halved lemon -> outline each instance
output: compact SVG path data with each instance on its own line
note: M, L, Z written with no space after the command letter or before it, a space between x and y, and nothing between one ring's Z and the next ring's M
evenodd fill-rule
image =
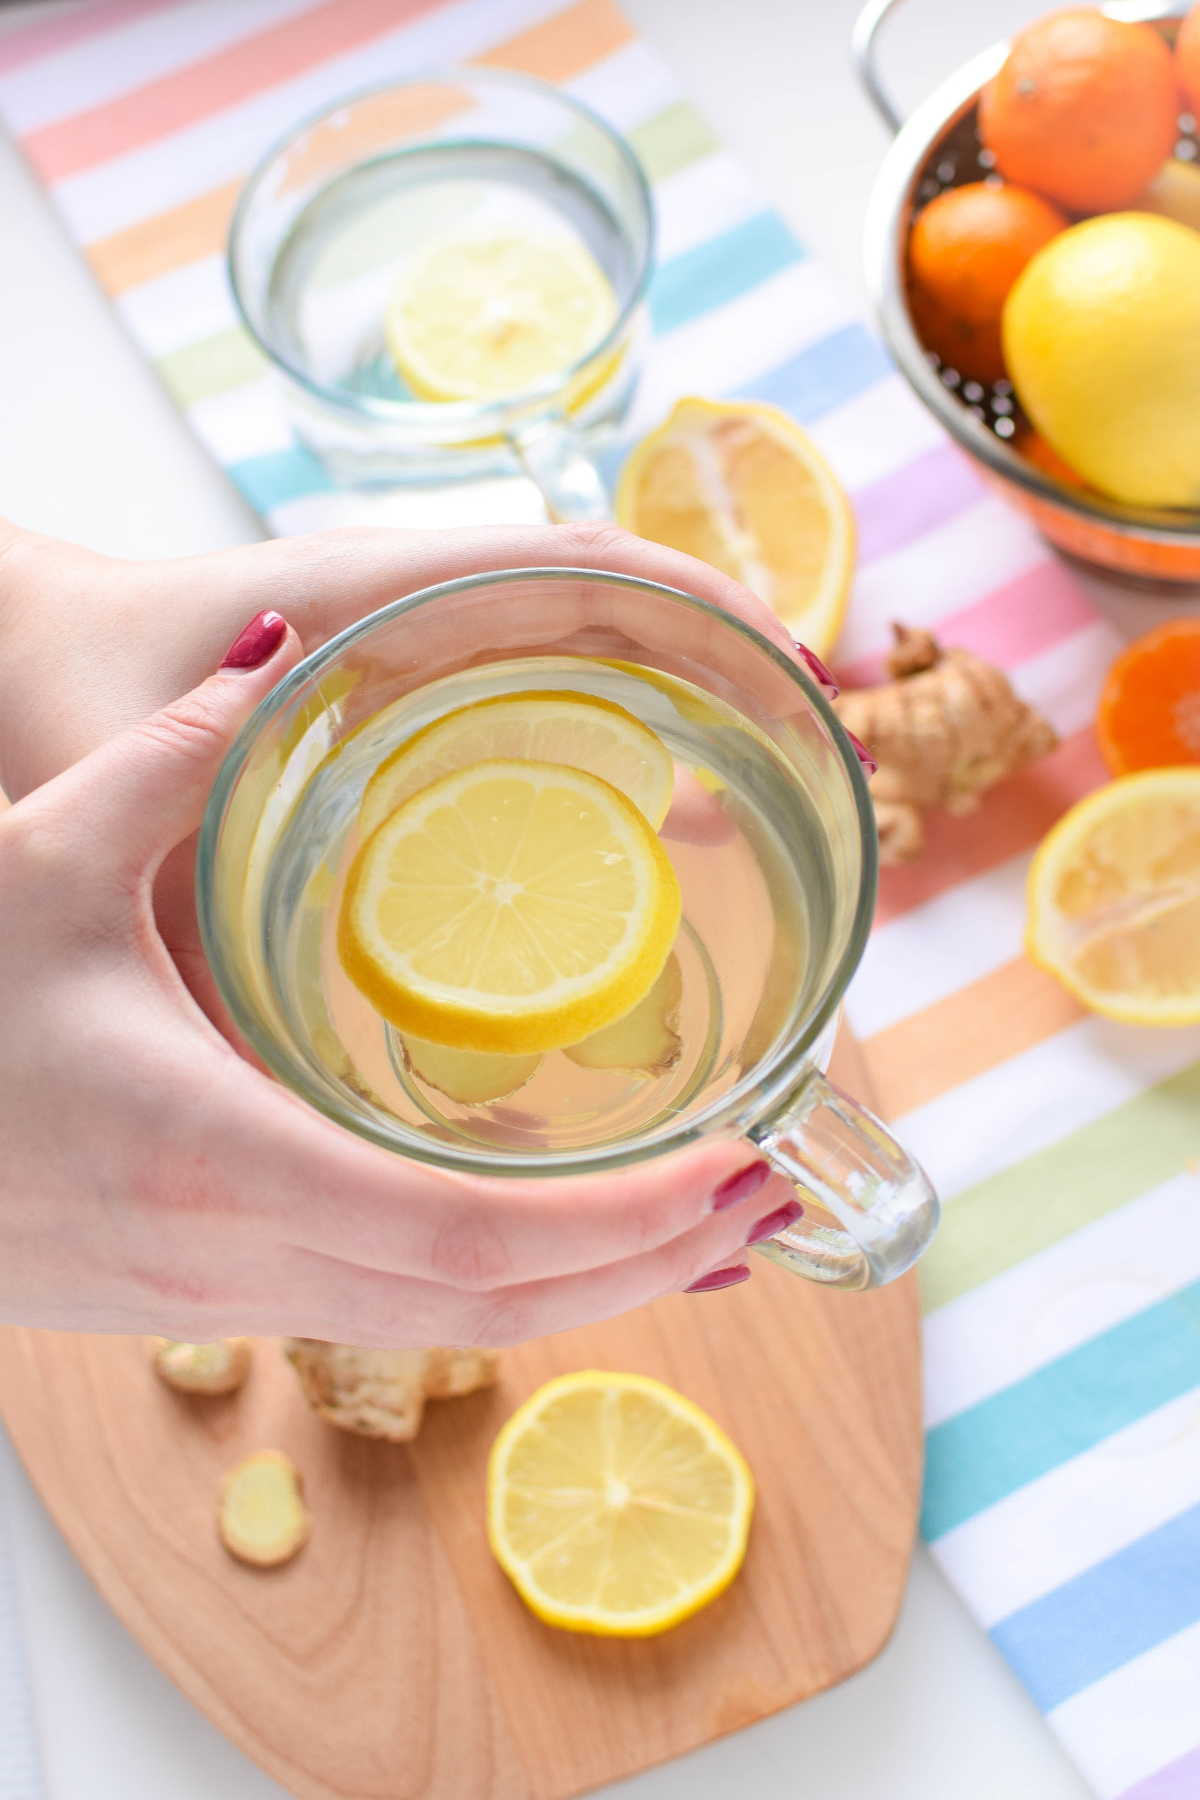
M715 1422L689 1400L657 1380L634 1374L586 1371L552 1379L527 1400L505 1424L492 1447L487 1479L487 1525L492 1551L528 1606L547 1624L596 1635L640 1637L660 1633L702 1609L728 1586L743 1563L754 1502L754 1481L742 1456Z
M457 770L408 798L368 838L351 865L339 918L338 949L344 969L377 1010L405 1033L452 1048L519 1056L573 1044L630 1011L655 983L671 950L682 914L679 884L669 858L642 812L614 787L593 775L565 766L495 759Z
M627 710L610 701L579 692L533 691L478 702L452 711L415 734L381 763L368 782L360 809L360 833L366 837L406 798L452 771L483 760L513 759L565 765L596 775L629 797L657 831L671 805L675 763L659 737Z
M693 555L739 580L774 610L792 633L822 657L832 649L843 623L854 564L855 533L852 510L840 483L812 440L781 409L759 402L719 402L687 397L679 401L665 424L647 436L626 459L616 489L615 512L618 522L637 535Z
M401 272L389 298L385 322L386 341L397 370L418 398L436 401L489 400L515 394L574 365L605 338L618 313L612 285L586 246L565 236L500 229L450 235L433 243Z
M1030 958L1060 979L1087 1007L1112 1018L1140 1025L1174 1026L1200 1022L1200 766L1157 769L1124 776L1084 798L1056 824L1038 850L1029 873L1026 945Z

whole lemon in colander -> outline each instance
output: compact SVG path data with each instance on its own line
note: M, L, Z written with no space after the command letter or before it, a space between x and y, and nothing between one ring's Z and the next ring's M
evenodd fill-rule
M1200 508L1200 233L1172 220L1139 213L1119 213L1092 218L1061 233L1031 258L1008 295L1002 325L1005 359L1019 399L1039 433L1090 484L1119 501L1138 506Z

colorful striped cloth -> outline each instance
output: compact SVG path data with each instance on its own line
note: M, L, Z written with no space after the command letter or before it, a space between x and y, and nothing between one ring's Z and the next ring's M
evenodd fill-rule
M423 514L420 498L394 502L339 492L290 437L260 359L237 325L221 254L237 186L267 145L298 118L353 88L442 63L477 61L558 80L630 136L653 181L662 239L651 301L655 333L628 435L640 434L684 391L759 398L778 403L809 428L851 491L860 525L860 573L839 660L852 682L876 676L892 617L923 624L1003 665L1063 737L1057 754L996 790L968 820L933 819L926 857L884 880L876 931L847 1003L884 1111L930 1170L946 1201L943 1229L924 1265L929 1437L924 1529L939 1562L1023 1679L1102 1800L1181 1800L1200 1788L1200 1031L1140 1032L1092 1018L1020 955L1024 875L1034 843L1068 804L1104 778L1089 725L1098 685L1118 641L1041 541L974 476L816 266L692 109L670 72L608 0L212 0L96 0L0 34L0 109L122 316L202 440L275 532Z

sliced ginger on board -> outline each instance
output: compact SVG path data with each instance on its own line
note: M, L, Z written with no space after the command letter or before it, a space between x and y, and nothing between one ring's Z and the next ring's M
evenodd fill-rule
M236 1559L258 1567L272 1567L290 1560L307 1542L312 1524L304 1501L300 1473L286 1455L271 1448L254 1453L227 1473L222 1484L218 1516L218 1532L225 1547Z
M252 1339L241 1337L198 1343L157 1339L154 1360L155 1372L166 1384L183 1393L213 1397L233 1393L241 1387L249 1374L253 1356Z

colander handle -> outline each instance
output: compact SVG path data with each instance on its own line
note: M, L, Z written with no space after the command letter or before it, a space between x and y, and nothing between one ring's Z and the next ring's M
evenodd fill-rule
M876 40L882 24L900 0L868 0L856 19L852 32L850 47L852 61L860 81L888 129L894 134L900 132L903 122L883 89L875 59Z

